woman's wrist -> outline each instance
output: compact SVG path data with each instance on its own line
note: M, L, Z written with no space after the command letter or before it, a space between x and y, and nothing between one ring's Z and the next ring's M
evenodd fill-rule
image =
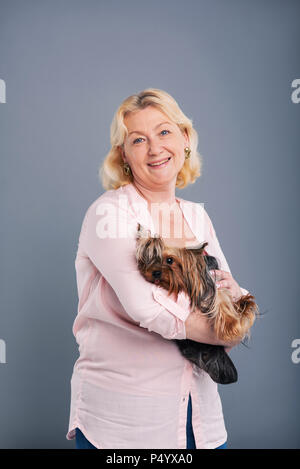
M185 324L186 338L197 342L209 344L214 345L221 345L229 349L228 351L240 343L241 340L239 339L230 342L226 342L219 339L216 334L212 327L212 325L208 318L204 316L201 312L193 312L186 318Z
M219 342L212 328L210 321L200 312L192 312L188 317L185 322L186 338L194 341L209 344L215 345L219 345Z

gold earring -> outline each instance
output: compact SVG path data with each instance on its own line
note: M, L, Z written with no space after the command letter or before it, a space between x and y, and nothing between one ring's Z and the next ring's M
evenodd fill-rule
M123 168L123 170L126 176L130 175L131 171L130 166L129 167L128 163L124 163Z
M185 159L189 159L190 157L191 149L189 147L185 147L184 149L186 157L185 155Z

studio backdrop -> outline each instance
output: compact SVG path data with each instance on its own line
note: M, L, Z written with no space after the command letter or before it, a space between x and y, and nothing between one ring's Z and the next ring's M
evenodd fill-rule
M192 120L199 137L198 149L203 158L202 176L192 185L176 193L182 198L203 203L212 220L233 276L240 285L254 294L262 314L253 327L248 348L240 344L229 353L239 371L238 383L219 387L230 448L300 448L299 412L300 366L299 273L299 139L300 105L299 23L300 7L299 1L191 0L150 0L0 0L0 116L1 212L0 235L1 250L0 381L0 448L75 448L75 442L66 440L70 401L70 381L78 350L72 331L78 302L74 264L82 219L89 205L104 192L98 177L98 169L110 147L110 125L114 112L126 97L149 87L165 90L174 97L185 114Z

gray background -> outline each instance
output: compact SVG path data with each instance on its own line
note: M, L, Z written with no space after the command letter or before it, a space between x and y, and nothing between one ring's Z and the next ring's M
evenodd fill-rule
M299 410L300 366L291 361L293 339L300 338L298 295L299 185L299 104L291 102L292 81L300 77L299 54L299 25L300 5L299 1L199 1L43 0L0 0L0 77L6 81L6 104L0 104L1 186L1 301L0 338L6 341L6 363L0 364L0 448L75 448L75 442L65 440L69 417L70 379L78 351L71 329L77 310L77 295L74 263L80 227L86 209L103 191L97 177L98 166L110 147L109 130L113 114L124 98L147 87L160 88L170 93L190 118L199 134L199 150L204 157L203 176L193 185L177 194L184 198L203 203L213 221L221 245L236 280L255 295L261 310L268 312L254 325L249 349L239 346L230 353L239 371L238 384L219 386L228 433L228 447L233 448L300 448Z

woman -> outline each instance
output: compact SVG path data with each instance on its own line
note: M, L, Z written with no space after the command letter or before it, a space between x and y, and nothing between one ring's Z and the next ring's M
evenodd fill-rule
M83 220L75 263L79 301L78 312L73 325L73 333L79 346L79 357L74 366L71 382L71 402L69 427L66 439L76 438L76 448L120 449L131 448L218 448L226 446L227 436L217 384L204 372L195 367L181 355L172 339L190 339L206 343L224 345L228 350L237 343L226 343L217 340L204 315L190 315L189 300L185 294L180 294L177 300L168 296L165 290L144 280L137 268L135 256L136 231L138 222L154 234L159 233L169 245L190 246L208 240L207 252L217 258L221 268L216 273L219 287L228 288L235 300L248 292L235 281L220 247L212 222L202 205L183 200L175 196L175 188L183 188L200 176L201 161L197 148L198 138L191 121L183 113L174 99L166 92L156 89L146 89L138 94L128 97L115 113L111 128L111 148L100 170L103 186L108 190L90 205Z

